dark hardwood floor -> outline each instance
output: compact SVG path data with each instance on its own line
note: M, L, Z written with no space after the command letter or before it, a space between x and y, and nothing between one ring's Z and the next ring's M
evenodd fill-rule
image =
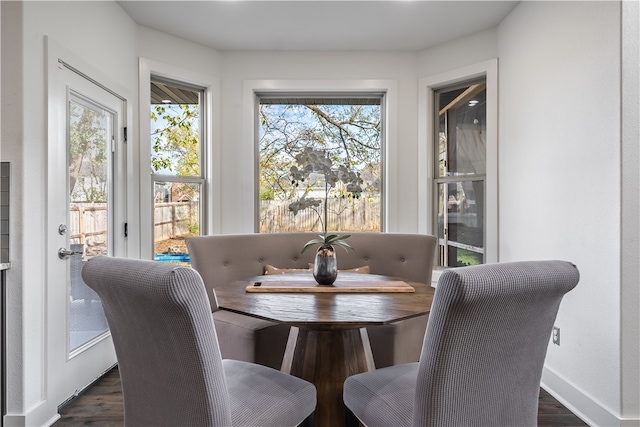
M123 427L123 403L118 369L116 367L99 380L78 397L60 409L61 419L54 423L53 427L87 426L104 427ZM572 413L545 391L541 389L539 404L538 426L543 427L570 426L588 426L583 421Z

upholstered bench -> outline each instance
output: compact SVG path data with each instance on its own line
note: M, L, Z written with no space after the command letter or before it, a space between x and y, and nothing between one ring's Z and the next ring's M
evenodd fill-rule
M307 241L317 237L317 233L303 232L297 233L213 235L188 238L186 242L193 268L199 272L203 279L209 295L223 358L242 360L280 368L289 330L288 326L218 309L214 293L215 287L250 277L265 274L265 269L272 267L280 269L307 269L314 259L315 253L313 249L301 254L301 249ZM336 248L339 270L368 267L371 274L387 275L425 283L431 283L436 238L430 235L394 233L350 233L351 237L347 241L355 250L346 252L341 248ZM419 360L427 319L426 315L386 325L367 328L376 368Z

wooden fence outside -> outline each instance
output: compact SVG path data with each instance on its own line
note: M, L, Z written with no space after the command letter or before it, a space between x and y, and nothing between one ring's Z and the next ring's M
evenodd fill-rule
M332 231L379 231L381 227L381 206L379 197L362 198L356 199L328 198L328 221L327 230ZM322 231L322 224L318 212L323 216L322 205L317 208L317 212L310 208L298 212L295 216L288 208L291 201L260 201L260 233L288 232L299 231Z
M107 211L106 204L101 203L99 204L76 204L70 208L70 222L69 226L71 243L76 243L85 244L89 241L106 241L106 235L108 215Z
M198 234L199 226L199 202L195 201L189 202L180 202L158 203L154 204L154 241L164 240L180 236Z
M105 248L107 243L107 230L108 218L107 205L102 203L74 204L70 209L70 219L69 228L71 244L83 244L88 252L93 247L97 248L92 252L99 252ZM189 235L195 229L199 228L199 202L173 202L171 203L156 203L154 211L154 234L155 240L164 240L175 237Z
M328 199L328 231L379 231L381 222L381 209L379 197L362 198L356 200L335 198ZM108 216L106 204L76 204L70 208L70 238L72 244L83 244L87 254L100 254L106 249ZM156 203L154 211L154 240L159 241L177 237L198 234L199 202L172 202L170 203ZM304 231L322 231L322 225L318 213L310 208L300 211L294 216L288 208L290 201L260 201L260 233ZM322 205L317 210L322 214Z

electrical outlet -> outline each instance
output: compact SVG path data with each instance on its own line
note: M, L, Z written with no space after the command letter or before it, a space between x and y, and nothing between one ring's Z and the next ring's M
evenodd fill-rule
M552 340L553 344L560 346L560 328L555 326L554 325L552 332Z

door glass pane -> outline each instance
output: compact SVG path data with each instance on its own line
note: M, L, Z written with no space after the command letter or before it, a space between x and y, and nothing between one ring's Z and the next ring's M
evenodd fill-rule
M82 267L87 260L95 256L109 254L109 196L111 142L113 138L113 114L85 100L73 96L69 103L68 142L69 175L68 179L69 209L69 249L81 253L70 257L69 313L69 351L72 352L108 331L108 327L99 297L83 281L81 275Z

